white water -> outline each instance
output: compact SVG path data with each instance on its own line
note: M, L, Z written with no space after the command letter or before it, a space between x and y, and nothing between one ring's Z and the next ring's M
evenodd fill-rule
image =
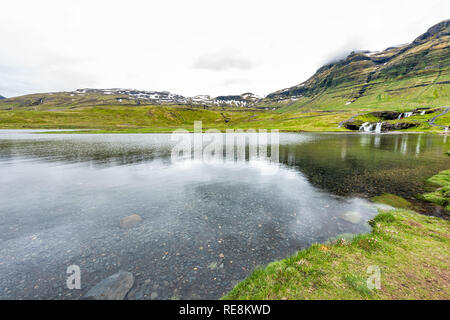
M370 132L381 133L382 126L383 124L382 122L378 123L374 124L376 123L364 122L359 129L359 131L366 132Z
M426 111L421 111L420 115L425 115L426 113Z
M376 124L375 132L377 133L381 133L381 131L383 123L381 122Z
M407 113L402 113L398 116L397 120L399 120L403 118L407 118L413 115L413 112L405 112Z
M373 124L370 123L370 122L367 122L363 123L361 127L360 126L359 131L370 132L372 130Z

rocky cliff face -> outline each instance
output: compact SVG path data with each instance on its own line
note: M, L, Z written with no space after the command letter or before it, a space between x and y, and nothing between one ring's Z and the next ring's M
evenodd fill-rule
M346 105L355 102L377 86L391 80L403 80L406 86L411 86L404 80L421 77L421 81L411 85L423 87L434 84L449 84L448 78L450 61L450 19L437 24L409 44L396 47L391 47L379 52L371 52L367 51L353 52L343 60L328 64L318 69L316 73L306 81L298 85L271 93L266 98L273 101L294 100L302 98L311 99L327 92L332 92L335 99L338 94ZM397 91L402 88L392 88Z

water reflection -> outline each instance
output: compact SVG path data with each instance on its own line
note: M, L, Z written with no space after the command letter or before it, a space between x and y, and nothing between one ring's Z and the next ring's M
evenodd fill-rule
M173 163L170 156L173 145L169 135L44 135L9 132L0 136L0 281L0 298L76 298L96 282L120 269L132 271L136 276L136 298L217 298L232 287L236 280L244 278L254 267L289 255L313 242L323 241L338 234L365 232L369 230L367 222L377 211L364 197L383 192L398 193L412 196L420 190L423 179L450 164L443 153L447 146L440 136L407 135L307 134L280 134L279 163L268 162L262 158L203 162L193 159ZM66 269L69 264L80 265L83 275L83 291L77 292L65 289ZM141 215L144 221L134 229L121 230L118 223L120 218L135 213Z

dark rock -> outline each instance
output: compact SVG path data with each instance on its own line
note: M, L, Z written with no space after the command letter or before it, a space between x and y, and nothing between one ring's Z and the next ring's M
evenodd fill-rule
M35 100L30 102L29 105L30 106L36 106L40 105L44 103L45 98L37 98L39 99L35 99Z
M435 112L437 111L429 108L415 108L417 109L413 110L413 114L420 114L421 112L425 112L425 114L430 114Z
M219 101L228 101L235 100L237 101L242 100L242 97L238 95L231 95L227 96L217 96L215 99Z
M348 122L344 124L344 126L346 129L353 130L359 130L360 126L361 128L362 123L359 121L355 121L353 122Z
M383 120L396 120L400 114L399 112L391 111L379 111L370 113L372 115Z
M423 34L418 37L414 40L413 44L418 44L422 43L428 39L432 37L440 37L447 36L450 34L449 30L450 26L450 20L448 19L447 19L431 27Z
M401 130L410 128L418 126L416 125L418 124L406 122L403 122L399 123L384 123L382 129L383 131L400 130Z
M123 271L119 271L119 272L103 280L96 285L88 291L84 297L84 299L95 300L122 300L127 294L132 287L134 283L134 277L132 273Z

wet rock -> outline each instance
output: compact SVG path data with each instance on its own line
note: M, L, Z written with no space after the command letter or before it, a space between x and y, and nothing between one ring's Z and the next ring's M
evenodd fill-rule
M350 212L346 212L340 217L344 220L354 224L358 224L361 220L361 216L359 212L358 212L348 211Z
M133 227L141 222L142 222L142 217L136 214L135 214L128 216L121 219L120 222L120 227L125 228L129 228Z
M96 285L88 291L84 297L84 299L95 300L121 300L125 297L132 287L134 283L134 277L132 273L123 271L121 271L103 280Z

